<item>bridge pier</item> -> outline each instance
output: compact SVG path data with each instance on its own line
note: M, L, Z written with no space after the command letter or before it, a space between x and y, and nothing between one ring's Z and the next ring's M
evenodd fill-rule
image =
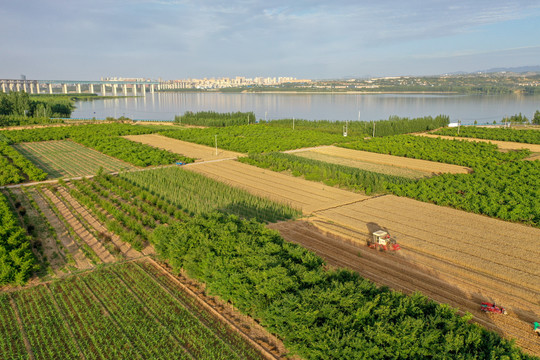
M154 94L154 84L151 84L150 86L150 90L151 94Z
M127 96L128 93L127 84L123 84L123 95L126 96Z
M68 93L67 88L67 84L62 84L62 90L64 94L67 94Z
M94 94L94 84L89 84L89 92L92 94Z
M102 84L101 87L101 96L106 96L106 91L105 84Z
M53 94L52 85L53 84L49 84L48 88L49 86L49 94Z
M147 85L143 84L141 86L142 95L145 97L146 95L146 86Z
M133 96L137 96L137 85L135 84L133 84Z
M76 84L76 89L77 93L80 93L78 94L82 93L81 88L81 84Z
M117 96L117 89L116 84L112 84L112 90L113 96Z

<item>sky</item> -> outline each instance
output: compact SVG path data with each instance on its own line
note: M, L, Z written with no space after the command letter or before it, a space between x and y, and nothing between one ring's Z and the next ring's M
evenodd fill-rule
M28 79L47 80L97 80L107 76L175 79L246 76L291 76L300 79L335 79L349 77L416 75L433 75L463 71L470 72L499 67L540 66L540 0L294 0L84 0L0 0L0 79L18 79L23 73Z

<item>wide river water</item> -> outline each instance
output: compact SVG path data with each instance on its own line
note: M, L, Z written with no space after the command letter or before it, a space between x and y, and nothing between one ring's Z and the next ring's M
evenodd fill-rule
M504 95L443 95L421 94L321 94L262 93L147 93L146 97L111 99L76 102L77 109L72 113L72 118L100 118L125 116L137 120L173 120L175 115L180 115L187 111L245 112L253 111L259 120L291 118L314 120L359 120L366 121L386 119L393 115L410 118L441 114L449 115L452 122L460 120L464 124L472 124L476 121L481 124L500 122L503 117L521 113L531 119L536 110L540 110L540 96Z

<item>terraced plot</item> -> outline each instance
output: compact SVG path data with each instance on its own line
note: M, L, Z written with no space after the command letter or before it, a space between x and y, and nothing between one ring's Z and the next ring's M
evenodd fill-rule
M499 149L508 151L509 150L529 149L533 153L540 153L540 145L536 144L531 144L514 142L482 139L462 137L447 136L425 133L419 133L417 134L411 134L413 135L429 137L435 138L463 140L467 141L478 142L484 142L491 143L497 145Z
M102 167L105 172L113 172L135 168L133 166L71 141L67 140L61 140L59 141L52 141L28 143L20 143L12 146L22 154L40 168L48 173L48 178L52 179L57 178L75 177L93 175Z
M296 208L302 209L303 213L309 214L315 211L369 198L366 196L353 193L321 184L294 177L234 161L224 161L189 165L184 169L199 173L236 187L242 188L253 194L271 199L275 201L288 204Z
M139 135L123 136L127 139L138 142L172 152L178 154L205 161L211 160L235 158L244 155L240 153L217 148L217 154L215 148L183 141L155 134L148 134L146 135Z
M372 171L385 174L410 178L419 178L444 173L470 173L472 170L466 167L429 161L402 157L344 148L332 146L326 146L303 151L294 151L295 155L336 164L359 168L365 170Z

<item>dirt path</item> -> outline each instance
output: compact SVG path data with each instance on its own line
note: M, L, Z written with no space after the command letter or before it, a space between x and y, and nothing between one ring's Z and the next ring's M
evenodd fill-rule
M95 252L102 262L109 263L116 260L95 237L81 224L61 200L48 189L44 188L43 192L53 203L58 209L61 214L70 225L78 236Z
M68 231L63 224L49 207L46 201L41 196L39 193L32 189L30 191L35 201L45 216L45 217L51 225L55 231L59 240L63 246L69 253L75 262L75 267L78 269L88 269L93 266L70 236Z
M131 245L121 240L119 236L109 231L92 215L88 211L85 207L84 207L75 199L62 187L60 187L59 192L62 197L71 204L71 205L85 220L88 224L94 228L97 232L105 234L110 237L112 242L120 251L126 258L131 259L141 257L141 253L132 248Z
M517 338L517 344L532 354L540 355L540 345L532 330L530 319L523 319L519 313L512 312L507 316L498 316L485 314L479 310L479 304L486 299L484 295L477 293L476 286L467 287L463 283L455 284L441 277L438 269L420 265L399 253L381 253L360 245L351 244L338 237L326 234L311 224L305 221L285 222L269 225L269 227L278 230L286 240L297 243L315 252L325 259L329 264L339 267L345 267L358 272L363 276L375 282L409 294L418 291L436 301L449 304L465 312L469 312L474 315L474 321L509 338Z

